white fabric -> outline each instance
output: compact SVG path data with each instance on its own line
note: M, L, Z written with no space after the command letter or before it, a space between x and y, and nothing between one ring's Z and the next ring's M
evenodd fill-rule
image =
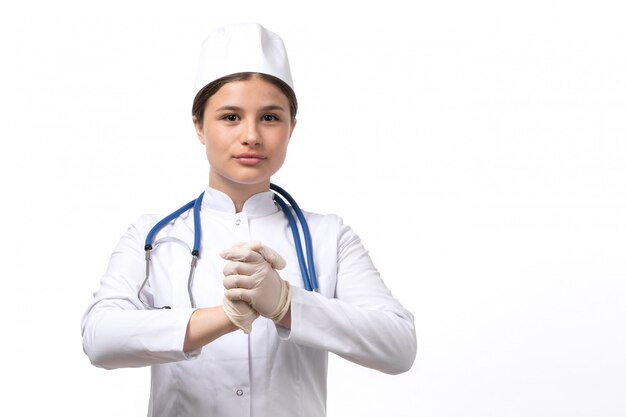
M250 416L261 417L326 416L327 357L329 351L361 365L392 374L407 371L415 360L416 344L413 317L391 294L385 286L358 237L337 216L306 213L313 240L320 293L304 291L289 225L284 215L274 203L270 192L254 195L245 204L242 212L236 214L233 203L226 195L207 188L201 209L202 243L193 289L198 307L221 305L224 292L222 270L226 262L218 254L236 242L259 240L276 250L288 263L280 274L292 287L291 330L285 329L262 317L256 320L248 336L238 329L189 354L181 351L191 311L186 283L191 255L180 245L166 242L153 252L153 265L150 283L143 296L155 305L171 305L172 310L145 310L135 294L145 276L144 247L145 235L162 216L146 215L130 226L113 253L107 270L82 321L83 347L93 364L105 368L152 366L152 378L149 416ZM193 215L189 212L165 227L157 237L172 235L191 243L193 239Z
M195 94L209 83L226 75L243 72L255 72L268 74L277 77L294 89L288 57L283 41L278 35L255 23L235 23L218 28L205 39L201 47L195 85Z

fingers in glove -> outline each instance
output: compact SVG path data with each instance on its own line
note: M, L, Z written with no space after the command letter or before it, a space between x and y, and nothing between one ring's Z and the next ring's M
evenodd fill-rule
M242 288L230 288L232 289L227 289L225 293L225 297L233 301L243 301L247 303L251 303L252 299L251 294L251 290L246 289Z
M223 272L224 276L233 275L252 275L256 272L263 268L264 265L268 265L267 262L261 259L261 262L257 263L249 263L238 261L231 261L224 265Z
M239 275L236 274L232 275L226 275L223 281L223 286L227 289L237 288L250 289L254 288L257 280L253 277L246 275Z
M223 300L223 310L231 322L241 329L247 334L251 331L253 322L259 317L259 313L250 307L250 305L242 301L232 301L225 297Z
M221 252L220 255L225 259L234 261L251 262L258 262L260 258L254 254L260 255L264 259L275 269L283 269L286 265L286 261L278 253L268 246L263 245L259 240L243 243L237 243L232 247Z
M260 241L256 240L243 244L241 247L247 248L256 252L260 254L273 268L278 270L283 269L286 265L286 261L278 253L268 246L263 245Z
M286 261L274 250L267 246L262 245L254 250L259 253L260 253L263 258L275 269L280 270L286 267Z
M234 246L225 250L223 250L220 254L221 257L227 260L253 263L262 261L263 257L260 253L244 245L240 246Z

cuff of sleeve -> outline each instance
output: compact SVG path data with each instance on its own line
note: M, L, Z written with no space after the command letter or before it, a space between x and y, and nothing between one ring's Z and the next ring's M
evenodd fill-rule
M291 286L291 330L276 324L276 328L278 335L281 340L297 342L298 336L302 331L301 329L307 325L303 323L304 320L302 312L306 297L310 295L304 288L293 286Z
M178 312L177 320L180 320L180 325L175 327L182 330L182 334L177 334L173 340L177 340L180 341L179 346L180 351L182 355L181 360L188 360L197 358L200 354L202 350L202 347L189 352L184 352L183 349L187 329L191 316L196 309L197 308L190 308L186 309L180 309Z

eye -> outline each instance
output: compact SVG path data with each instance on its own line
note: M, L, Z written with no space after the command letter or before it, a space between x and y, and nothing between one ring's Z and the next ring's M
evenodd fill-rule
M265 121L270 122L274 121L278 121L279 119L275 115L267 114L262 116L262 120Z
M234 122L238 120L239 119L237 115L235 114L228 114L224 116L223 115L222 119L229 122Z

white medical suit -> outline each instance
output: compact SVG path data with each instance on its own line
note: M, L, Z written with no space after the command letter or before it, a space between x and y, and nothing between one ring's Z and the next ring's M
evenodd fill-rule
M270 247L287 260L287 267L277 272L293 287L291 306L291 329L283 328L262 317L256 320L249 336L239 330L225 335L198 350L185 354L182 349L188 322L192 313L187 287L191 254L184 246L176 243L163 243L152 250L152 266L149 284L142 290L142 298L155 306L172 306L169 310L148 310L137 300L137 291L145 276L145 237L162 216L146 215L130 226L112 254L108 268L82 321L83 346L93 365L108 368L151 366L152 377L149 416L158 417L196 416L313 417L326 416L326 387L328 351L354 362L390 374L404 372L411 367L417 351L413 317L390 293L357 236L337 216L306 213L313 242L319 293L304 290L290 227L285 216L273 200L271 191L257 194L246 201L241 212L237 213L230 197L209 187L205 193L201 208L201 249L193 286L193 294L198 307L220 306L224 293L222 268L228 262L219 257L220 252L238 242L257 240ZM155 237L173 236L193 245L193 214L190 210L163 228Z

